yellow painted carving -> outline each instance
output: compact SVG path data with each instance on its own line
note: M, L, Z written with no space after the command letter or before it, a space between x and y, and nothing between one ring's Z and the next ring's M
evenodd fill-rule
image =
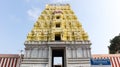
M55 34L59 34L61 35L56 38L60 38L61 41L77 41L88 40L88 36L87 34L82 27L81 23L78 20L76 16L71 8L69 4L63 4L59 5L55 4L47 4L45 10L43 11L34 25L34 26L31 32L29 33L28 33L27 37L27 41L55 41L56 37Z

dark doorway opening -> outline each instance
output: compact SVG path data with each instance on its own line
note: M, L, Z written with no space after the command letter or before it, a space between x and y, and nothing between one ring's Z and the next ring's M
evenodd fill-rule
M52 49L52 67L65 67L64 63L65 64L64 58L65 59L64 55L65 57L64 53L64 49ZM54 59L56 58L59 58L59 60Z
M61 39L61 35L59 34L55 34L55 41L60 41Z
M57 23L56 26L56 28L59 28L60 27L60 23Z
M60 16L57 16L56 19L60 19Z
M60 65L54 65L54 67L63 67Z

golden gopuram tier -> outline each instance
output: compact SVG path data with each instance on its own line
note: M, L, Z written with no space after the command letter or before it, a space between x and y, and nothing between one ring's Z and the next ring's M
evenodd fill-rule
M45 9L38 18L38 19L34 25L33 29L32 30L28 35L27 37L27 41L60 41L58 40L63 41L84 41L88 40L88 36L87 34L82 27L81 23L78 20L76 16L71 8L69 4L47 4Z

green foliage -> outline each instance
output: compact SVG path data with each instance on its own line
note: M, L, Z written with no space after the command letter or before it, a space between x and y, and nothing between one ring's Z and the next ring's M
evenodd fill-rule
M110 39L110 47L109 45L110 54L115 54L116 52L120 50L120 34L119 36L115 36L111 41Z

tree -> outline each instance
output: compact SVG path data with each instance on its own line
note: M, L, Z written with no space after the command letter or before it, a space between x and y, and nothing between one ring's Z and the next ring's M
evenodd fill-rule
M110 54L114 54L118 52L119 50L120 52L120 35L117 36L116 36L111 40L110 41L110 46L107 48L109 48L109 52Z

